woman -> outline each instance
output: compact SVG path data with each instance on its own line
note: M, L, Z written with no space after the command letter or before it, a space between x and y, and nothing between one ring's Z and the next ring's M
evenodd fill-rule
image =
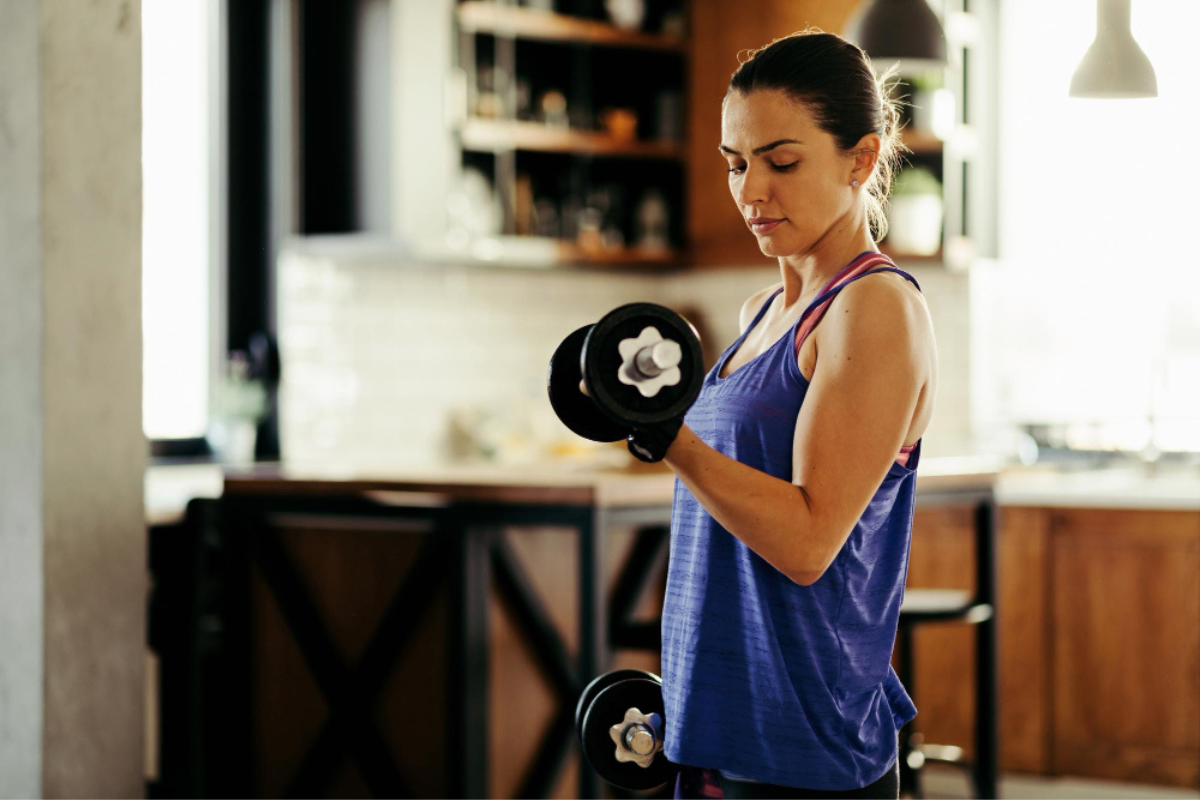
M665 755L682 768L675 796L778 797L898 797L897 732L917 711L890 665L906 574L920 438L931 418L938 370L932 324L917 283L878 252L872 233L885 233L882 207L899 147L896 108L861 49L832 34L805 30L756 51L734 73L723 106L720 150L727 162L732 197L764 254L778 258L782 281L749 297L741 312L742 335L724 352L683 421L631 435L631 445L661 452L676 475L669 572L662 624L663 689L667 722Z

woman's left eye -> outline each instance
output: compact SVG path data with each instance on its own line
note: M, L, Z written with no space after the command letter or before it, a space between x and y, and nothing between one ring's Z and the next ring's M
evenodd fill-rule
M785 172L791 169L796 166L799 162L792 162L792 163L780 165L776 164L772 164L773 169L779 172Z

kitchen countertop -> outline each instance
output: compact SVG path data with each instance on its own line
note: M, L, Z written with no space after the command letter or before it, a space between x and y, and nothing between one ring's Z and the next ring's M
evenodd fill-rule
M218 464L155 465L147 469L145 489L147 524L169 524L180 519L190 497L219 497L225 490L245 493L287 491L306 493L358 490L377 493L381 500L393 499L414 502L459 499L573 504L630 505L672 502L674 474L664 468L603 469L565 462L560 465L515 465L445 463L432 465L334 464L308 465L265 463L249 468L226 467ZM917 494L971 489L993 484L999 505L1022 506L1200 510L1200 470L1172 470L1154 474L1139 468L1115 468L1068 472L1046 467L1012 467L986 456L925 458L918 469Z
M1165 468L1158 472L1150 472L1140 467L1118 467L1067 472L1047 467L1023 468L1010 468L1004 471L997 483L996 491L999 504L1012 506L1068 507L1200 511L1200 468Z

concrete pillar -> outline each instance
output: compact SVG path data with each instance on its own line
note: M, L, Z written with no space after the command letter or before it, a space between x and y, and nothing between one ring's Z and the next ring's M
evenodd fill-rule
M142 487L147 448L142 432L141 327L141 57L140 4L135 0L0 0L0 797L143 796L145 614L147 579Z

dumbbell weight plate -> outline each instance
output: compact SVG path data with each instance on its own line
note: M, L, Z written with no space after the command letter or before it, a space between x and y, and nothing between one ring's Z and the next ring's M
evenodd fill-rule
M663 422L683 415L699 395L704 375L703 355L698 336L692 326L680 315L668 308L653 303L632 303L614 309L599 320L587 334L582 350L582 373L588 392L596 407L615 422L626 427ZM621 340L638 338L646 327L655 327L663 338L676 341L682 349L682 359L679 365L681 380L673 386L664 386L652 397L643 397L636 387L621 382L618 375L623 360L618 348Z
M615 757L616 747L610 734L611 727L622 722L628 709L635 707L647 714L654 712L665 717L660 683L646 678L633 678L616 683L599 692L585 713L583 724L583 749L588 762L605 781L628 790L646 791L662 785L673 779L679 768L668 761L661 750L648 767L642 767L630 762L618 762Z
M641 678L656 681L661 685L661 679L656 675L647 671L635 669L620 669L599 675L588 684L581 694L577 704L575 718L577 738L582 746L583 740L583 718L589 706L600 692L612 685L621 681L636 678Z
M623 440L630 431L601 412L591 398L580 391L581 369L581 356L584 343L592 325L587 325L573 332L565 338L556 350L550 361L547 377L547 386L550 402L556 414L570 430L583 437L594 441L609 442Z

